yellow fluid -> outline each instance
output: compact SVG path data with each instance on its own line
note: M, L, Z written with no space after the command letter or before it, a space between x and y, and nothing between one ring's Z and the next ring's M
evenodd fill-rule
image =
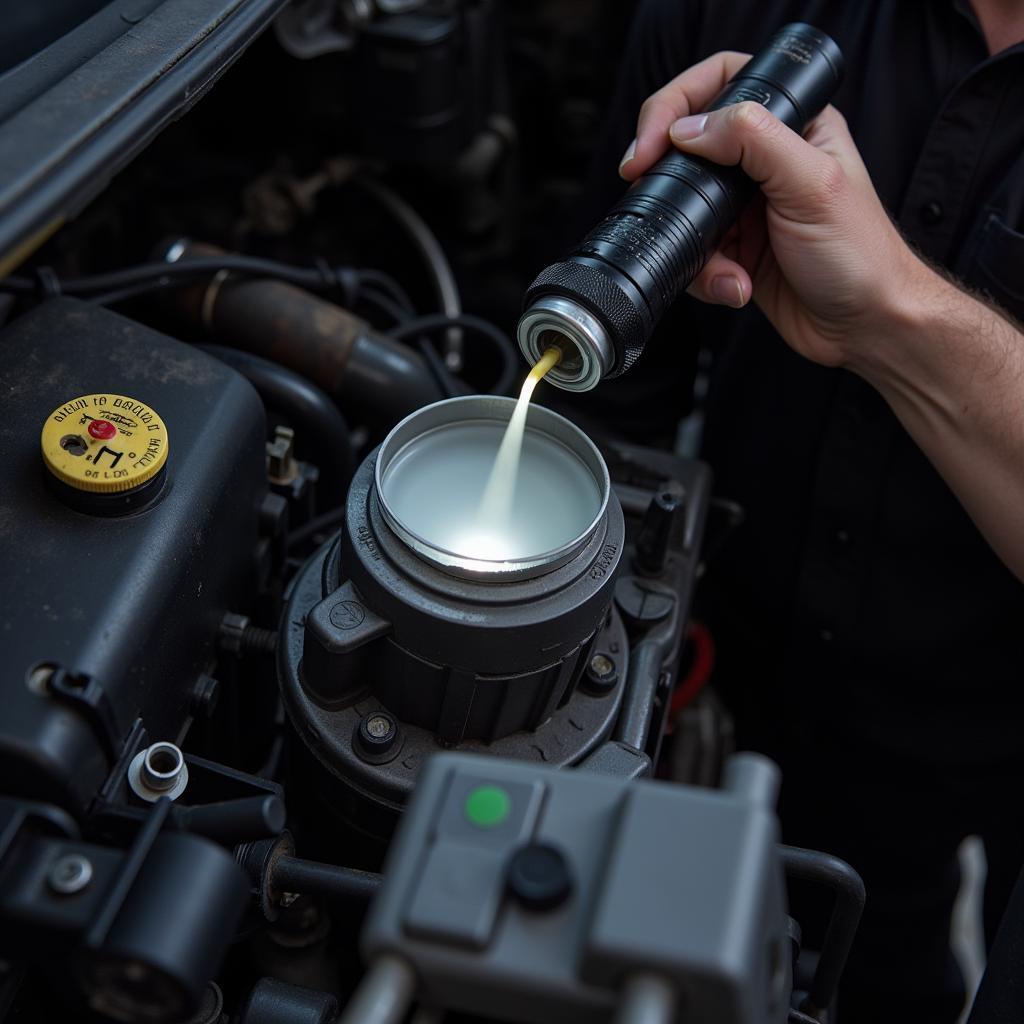
M476 517L477 528L472 539L472 547L476 556L483 559L501 558L505 543L504 539L510 531L513 503L529 403L536 386L549 370L556 366L562 355L560 348L548 348L527 375L499 448L484 491Z

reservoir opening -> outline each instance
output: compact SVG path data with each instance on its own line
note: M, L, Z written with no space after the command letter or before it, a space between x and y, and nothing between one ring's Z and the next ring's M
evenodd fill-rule
M506 436L515 401L484 397L448 400L416 413L401 424L383 444L376 472L382 509L390 526L417 554L453 574L474 578L510 579L527 578L560 566L587 542L605 510L609 488L606 468L594 445L570 422L542 407L527 407L514 488L502 492L507 507L486 505L498 455Z

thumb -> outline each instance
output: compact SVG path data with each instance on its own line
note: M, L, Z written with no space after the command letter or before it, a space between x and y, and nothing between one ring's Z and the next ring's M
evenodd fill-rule
M843 193L848 176L859 177L867 174L841 116L831 107L815 121L809 134L814 143L801 137L758 103L743 102L706 114L682 118L670 127L670 138L679 149L722 165L741 165L746 174L760 185L768 201L782 217L801 223L821 222L823 210L832 206Z

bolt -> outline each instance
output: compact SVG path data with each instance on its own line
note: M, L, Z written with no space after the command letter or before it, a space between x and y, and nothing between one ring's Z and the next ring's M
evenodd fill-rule
M48 883L55 892L66 895L77 893L86 888L92 878L93 870L91 862L81 854L71 853L60 857L53 864L48 875Z
M244 632L249 626L249 618L242 614L227 612L220 623L219 639L223 649L234 653L240 652Z
M618 681L617 665L609 654L602 652L597 652L591 657L586 670L586 680L588 689L597 696L603 696L612 691Z
M358 726L358 742L363 751L371 755L381 755L387 753L394 745L398 735L398 727L396 719L389 713L385 711L374 711L364 716Z
M393 725L385 716L377 714L367 717L366 730L375 740L380 740L388 736L393 730Z
M266 443L267 463L267 470L269 478L276 483L290 483L298 476L298 468L294 455L294 431L290 428L283 426L278 426L275 430L274 440Z
M251 653L272 656L276 654L278 642L278 633L274 630L248 625L244 630L241 636L240 653Z
M205 718L210 718L214 712L219 695L219 684L216 679L205 674L200 674L194 687L192 693L191 707L194 714Z
M43 664L33 669L30 673L27 680L28 688L33 692L41 696L45 696L49 694L50 690L50 683L55 671L55 666L48 664Z
M247 616L229 612L224 615L220 625L219 639L222 648L227 651L238 654L252 653L272 656L276 654L278 635L276 631L252 625Z

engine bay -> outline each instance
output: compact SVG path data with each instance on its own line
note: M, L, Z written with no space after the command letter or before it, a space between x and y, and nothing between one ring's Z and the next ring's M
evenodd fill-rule
M629 12L611 3L448 0L203 4L159 0L131 5L66 5L52 40L26 30L7 54L4 142L24 137L24 172L0 198L4 257L0 296L0 558L4 712L0 717L0 1021L185 1022L672 1021L678 1004L702 1021L824 1021L864 899L858 877L835 857L779 846L774 765L734 751L729 715L707 680L713 653L692 608L705 568L741 516L677 429L693 399L620 417L602 398L541 390L529 426L579 454L603 485L599 513L576 543L499 578L431 559L389 517L380 477L400 446L439 426L453 407L476 423L516 392L528 368L511 339L526 285L584 214L587 159L607 102ZM146 121L137 87L76 156L45 161L46 119L17 123L65 86L92 100L75 75L109 81L152 58L165 69L144 88L160 90L179 71L191 82ZM834 910L824 945L800 957L800 925L787 915L786 881L809 878ZM170 38L187 27L193 50Z

